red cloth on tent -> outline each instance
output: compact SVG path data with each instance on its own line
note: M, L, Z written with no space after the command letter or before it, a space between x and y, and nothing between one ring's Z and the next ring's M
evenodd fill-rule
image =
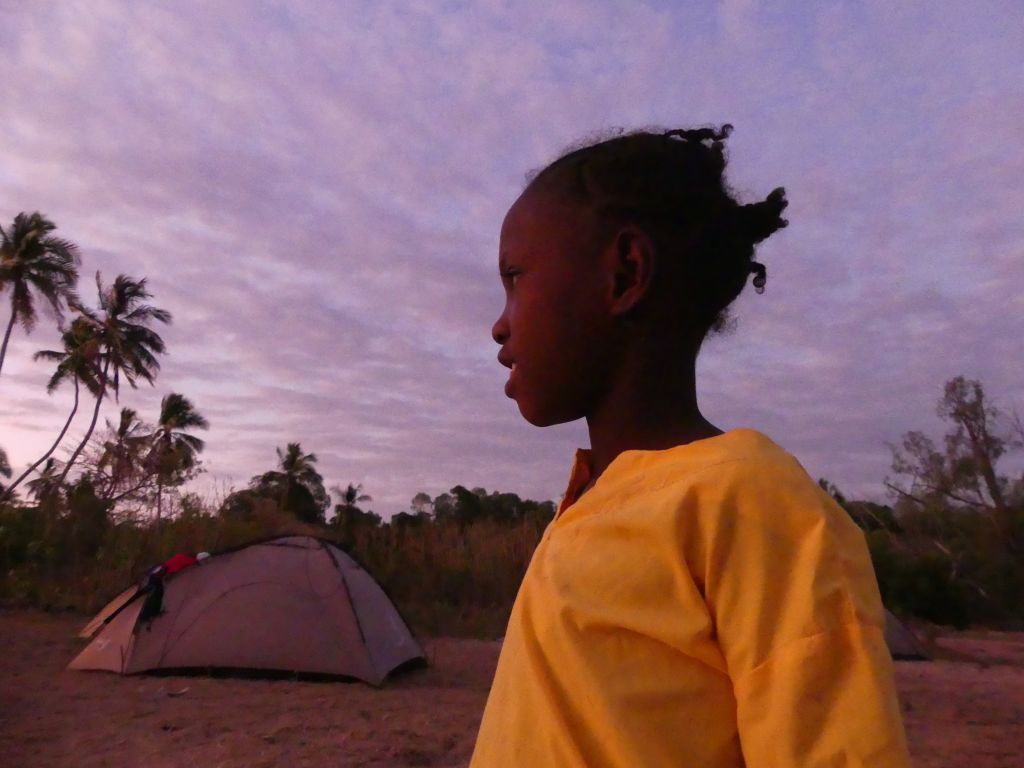
M194 565L198 562L197 558L188 554L178 553L173 556L163 563L163 567L167 576L171 575L189 566Z

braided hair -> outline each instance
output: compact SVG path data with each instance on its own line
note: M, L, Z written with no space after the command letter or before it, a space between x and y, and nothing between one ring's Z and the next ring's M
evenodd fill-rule
M783 187L775 189L762 202L740 205L722 177L727 163L724 142L733 127L727 124L717 129L708 127L652 132L644 131L625 134L570 151L537 173L529 184L568 196L572 200L587 207L601 225L612 228L630 224L644 228L660 253L668 255L681 274L682 299L691 310L700 341L707 333L721 330L727 325L727 307L735 300L752 274L755 291L763 294L767 278L766 267L753 259L755 246L788 223L781 215L787 204Z

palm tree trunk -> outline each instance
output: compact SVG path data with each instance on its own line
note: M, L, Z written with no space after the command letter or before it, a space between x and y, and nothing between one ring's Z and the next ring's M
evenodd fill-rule
M169 452L170 433L165 431L158 438L154 447L156 454L157 505L156 523L158 527L162 516L162 491L164 483L163 478Z
M0 347L0 369L1 371L6 352L10 336L18 313L14 311L12 306L12 314L6 330L2 344Z
M63 428L55 442L45 454L33 464L9 486L6 492L7 497L13 498L13 490L56 450L69 428L76 413L79 403L79 388L77 375L73 378L74 388L74 403L70 414Z
M105 363L101 374L100 389L96 399L96 403L90 425L85 436L68 461L58 481L58 486L63 484L72 466L90 439L96 425L101 404L105 395L107 386L107 377L109 366L109 358Z

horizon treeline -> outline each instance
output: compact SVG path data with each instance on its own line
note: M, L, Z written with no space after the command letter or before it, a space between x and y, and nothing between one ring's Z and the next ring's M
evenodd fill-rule
M54 235L55 225L40 214L19 214L9 229L0 228L0 297L10 293L11 312L0 349L0 385L9 338L18 323L29 333L37 321L35 302L41 298L52 308L61 336L60 349L37 351L34 359L54 365L47 389L72 386L75 404L49 450L16 476L0 444L0 604L91 613L153 565L178 552L217 551L278 535L301 533L332 540L353 554L383 585L418 632L496 637L503 632L517 589L537 542L555 510L554 502L523 499L515 494L459 485L435 497L417 492L406 510L385 521L365 505L373 499L357 482L326 487L315 457L297 441L276 448L277 463L221 498L201 497L183 487L201 472L204 441L194 433L211 426L185 394L167 393L152 421L123 406L117 422L96 430L101 403L119 394L121 382L154 384L166 346L153 326L172 322L170 313L151 304L145 280L119 275L108 285L96 273L97 306L90 309L77 294L79 249ZM981 382L958 376L946 382L936 410L948 430L938 441L918 431L908 432L892 452L891 474L883 480L892 504L849 499L827 479L818 483L864 531L885 604L898 615L950 626L1024 628L1024 475L1011 476L1005 457L1024 448L1024 424L991 403ZM64 462L54 458L78 411L82 390L94 399L89 427Z
M186 493L166 516L114 513L114 501L102 498L87 475L69 485L54 505L0 503L0 604L91 613L154 565L178 552L219 551L277 535L306 534L333 541L352 554L387 590L415 630L423 634L492 637L502 634L519 584L538 541L555 510L554 502L525 500L514 494L458 485L434 498L418 492L404 511L385 521L364 506L372 499L357 485L340 488L330 516L308 501L319 496L317 476L297 443L279 451L279 468L254 477L249 487L217 501ZM818 483L864 531L885 605L899 616L954 627L1024 628L1024 494L1024 478L1003 472L1006 455L1024 446L1020 420L1007 418L987 400L982 383L958 377L946 383L938 410L949 428L939 441L919 432L909 432L893 450L892 473L885 479L893 504L848 499L825 478ZM289 472L304 492L289 490Z

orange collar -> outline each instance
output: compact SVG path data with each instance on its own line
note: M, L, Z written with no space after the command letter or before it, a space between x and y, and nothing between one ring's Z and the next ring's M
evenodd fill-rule
M574 461L566 491L556 513L556 517L560 516L565 510L577 501L583 490L590 481L592 473L591 459L592 453L589 449L580 449L576 451Z

